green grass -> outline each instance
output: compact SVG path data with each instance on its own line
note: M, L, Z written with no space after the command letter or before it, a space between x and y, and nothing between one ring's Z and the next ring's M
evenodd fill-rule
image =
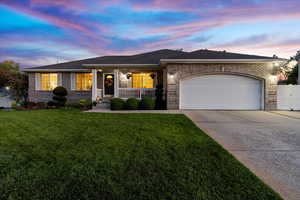
M39 111L0 112L0 199L21 200L67 199L71 200L82 199L135 199L182 199L194 200L198 199L209 200L227 199L232 200L252 200L265 199L274 200L282 199L220 146L195 126L189 119L182 115L136 114L110 114L84 113L74 110L43 110Z

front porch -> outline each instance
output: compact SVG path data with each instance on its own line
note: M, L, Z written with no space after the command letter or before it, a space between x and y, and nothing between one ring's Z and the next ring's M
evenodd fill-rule
M97 101L101 99L121 98L125 99L130 98L136 98L140 99L146 97L155 98L155 94L156 86L162 83L162 76L160 71L150 70L122 70L116 69L110 70L96 69L92 69L92 101Z

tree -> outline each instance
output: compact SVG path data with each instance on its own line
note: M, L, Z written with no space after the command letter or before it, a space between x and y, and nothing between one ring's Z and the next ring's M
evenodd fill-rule
M11 94L15 99L17 103L21 102L23 100L27 100L28 94L28 77L26 74L18 72L12 72L11 74L10 72L8 84L11 90Z
M298 65L296 65L292 70L292 71L287 72L287 77L286 84L289 84L296 85L298 81Z
M10 60L0 63L0 88L7 87L11 88L10 89L10 94L15 98L16 102L19 102L27 99L28 83L28 79L27 75L19 71L19 64L18 64L13 61L8 61Z
M9 80L8 75L9 77L9 72L8 72L4 70L0 69L0 88L6 87L8 84Z
M2 61L4 62L0 63L0 70L3 70L9 72L19 72L19 64L14 62L15 61L9 60L5 60L7 61Z
M291 57L285 65L281 68L281 73L287 78L284 80L282 80L278 83L281 84L291 84L293 85L298 84L298 71L299 69L298 64L293 64L298 62L295 61L298 61L299 63L300 55L300 51L298 51L295 56Z

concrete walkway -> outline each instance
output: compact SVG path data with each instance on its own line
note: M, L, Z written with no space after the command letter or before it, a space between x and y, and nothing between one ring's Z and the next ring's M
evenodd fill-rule
M300 112L296 112L278 111L274 112L254 111L183 111L199 127L218 142L257 175L261 178L284 198L290 200L300 200Z

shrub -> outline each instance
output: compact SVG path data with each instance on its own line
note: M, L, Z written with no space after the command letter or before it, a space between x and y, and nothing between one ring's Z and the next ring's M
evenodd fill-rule
M67 102L66 105L67 108L72 108L81 109L81 104L78 102Z
M113 98L111 101L111 110L121 110L125 109L125 101L123 99L119 98Z
M56 103L53 101L48 101L47 103L47 107L50 108L55 108L56 107Z
M27 108L30 109L35 109L36 107L36 103L34 102L27 102Z
M97 106L98 102L97 101L93 101L92 104L93 106Z
M141 101L140 100L139 108L142 110L153 110L155 107L155 100L149 97L143 97Z
M79 100L79 104L81 109L86 110L93 108L92 107L92 102L88 100L84 99L80 99L82 100Z
M39 108L37 109L45 109L47 107L45 102L39 102L35 105Z
M139 100L135 98L129 98L128 100L127 98L126 105L126 109L131 110L138 110L139 106Z
M53 94L57 96L67 96L67 94L68 94L66 89L64 88L65 87L60 86L56 87L53 91Z
M12 103L11 106L12 109L16 109L17 108L17 104L16 103Z
M163 85L157 85L156 87L155 94L156 98L155 103L155 109L162 110L162 109L166 109L166 103L163 99L164 90Z
M56 87L53 91L53 95L54 93L53 99L56 104L56 106L62 107L60 106L65 106L65 104L67 100L66 95L67 97L67 93L68 94L66 89L64 87L60 86Z

